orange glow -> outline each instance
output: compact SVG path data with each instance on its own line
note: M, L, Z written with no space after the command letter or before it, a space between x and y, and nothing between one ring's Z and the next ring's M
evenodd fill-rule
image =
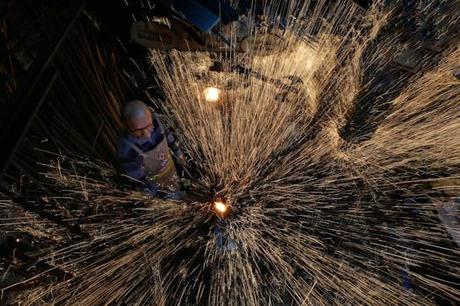
M216 212L221 213L225 213L227 209L227 207L223 202L219 201L215 201L214 203L214 207L216 211Z

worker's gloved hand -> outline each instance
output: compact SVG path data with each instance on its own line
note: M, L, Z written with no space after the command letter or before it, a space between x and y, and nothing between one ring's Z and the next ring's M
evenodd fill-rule
M166 195L166 199L177 200L183 200L185 197L185 193L179 190L176 190L176 191L169 193Z
M150 195L154 197L157 196L158 192L158 188L156 184L153 182L149 180L146 180L144 186L144 191L145 191L150 194Z

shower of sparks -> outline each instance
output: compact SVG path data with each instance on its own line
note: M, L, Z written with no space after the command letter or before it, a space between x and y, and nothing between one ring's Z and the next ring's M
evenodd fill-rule
M186 204L151 198L141 192L116 188L115 172L106 164L77 159L59 158L46 175L58 192L46 198L57 207L66 207L67 220L73 220L88 237L64 244L63 232L47 235L48 225L38 222L35 229L44 239L62 241L54 249L39 259L70 275L63 280L51 280L40 287L25 291L20 297L25 304L48 302L85 305L111 304L202 305L349 305L431 305L438 294L454 302L460 299L457 287L459 250L436 215L437 209L460 195L459 177L460 153L460 85L452 73L460 57L459 46L449 47L431 70L407 80L388 80L388 84L376 84L371 77L391 68L389 60L397 51L394 37L382 32L392 13L375 7L365 12L350 1L320 1L315 5L307 1L291 2L288 23L281 25L275 8L266 7L267 28L254 28L246 44L245 53L168 52L152 51L152 62L163 85L166 98L157 105L165 114L164 119L177 133L194 166L194 192L203 195L204 200ZM384 95L365 97L389 105L387 110L374 113L362 126L362 134L347 140L341 132L358 106L358 97L372 86L384 86L388 93L398 81L409 83L397 97L386 100ZM231 203L232 215L221 222L209 211L210 189ZM226 239L235 243L238 249L228 253L220 251L214 230L219 221ZM210 83L219 86L221 103L208 103L204 93ZM228 68L223 72L203 71L203 65L210 67L215 60ZM403 289L401 277L402 270L411 279L412 290ZM18 222L18 227L34 227L27 222Z
M225 213L225 212L227 208L225 204L221 202L216 201L215 203L214 201L214 207L217 211L221 213Z

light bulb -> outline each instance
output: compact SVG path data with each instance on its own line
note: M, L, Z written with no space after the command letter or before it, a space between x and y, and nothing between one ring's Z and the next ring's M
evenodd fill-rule
M204 91L204 93L206 101L211 102L215 102L219 100L220 92L220 91L218 88L214 87L207 87Z

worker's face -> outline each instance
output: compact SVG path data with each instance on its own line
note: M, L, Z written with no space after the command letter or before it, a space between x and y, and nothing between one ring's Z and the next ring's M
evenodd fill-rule
M152 116L150 112L151 111L147 111L143 117L129 120L126 123L128 130L133 136L140 138L150 138L153 129L153 125Z

